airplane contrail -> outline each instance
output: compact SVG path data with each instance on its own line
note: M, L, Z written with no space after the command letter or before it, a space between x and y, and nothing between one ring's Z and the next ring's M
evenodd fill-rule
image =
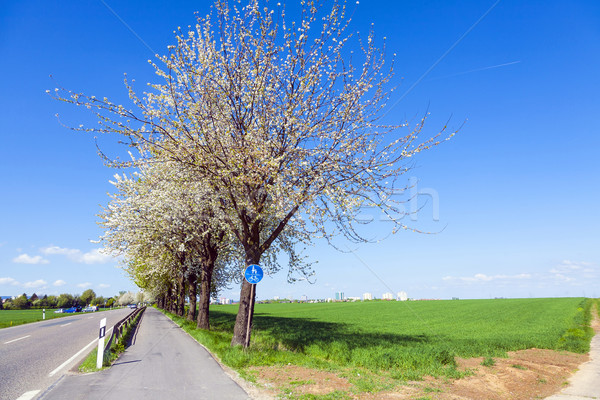
M428 79L425 81L429 81L441 79L457 76L475 72L477 72L507 66L517 64L521 62L519 59L518 61L514 61L501 64L484 67L470 70L452 74Z
M460 43L461 43L470 32L499 4L501 0L497 0L493 5L482 14L478 20L474 23L464 32L462 36L457 39L434 63L419 77L416 82L412 84L396 102L390 107L387 110L381 117L384 117L407 96L415 87L419 85L424 78Z
M100 1L118 20L137 38L145 47L151 51L153 55L157 55L157 53L147 44L127 22L107 4L104 0L100 0Z

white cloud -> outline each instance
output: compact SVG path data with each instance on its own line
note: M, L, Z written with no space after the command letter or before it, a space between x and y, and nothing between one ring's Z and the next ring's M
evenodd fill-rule
M582 282L590 279L594 279L598 277L598 270L592 262L564 260L549 270L550 275L549 279L553 280L559 283L569 283L573 284L577 282Z
M91 264L96 264L107 263L113 261L113 257L111 255L102 253L102 249L94 249L88 252L84 253L78 249L63 248L56 246L51 246L40 249L42 253L48 255L63 255L73 261L78 263Z
M466 277L457 277L449 276L443 277L443 280L448 281L457 280L465 282L471 282L475 283L480 282L488 282L500 280L514 280L529 279L533 276L527 273L525 273L514 275L488 275L479 273L472 276Z
M554 274L554 276L555 279L565 282L571 282L576 281L576 278L567 276L563 274L558 273Z
M90 287L91 285L91 283L89 282L86 282L78 284L76 286L83 289L84 288L86 289Z
M48 247L40 249L42 253L48 255L57 255L55 254L65 255L69 257L76 257L80 255L81 251L77 249L73 249L63 248L56 246L50 246Z
M4 278L0 278L0 285L11 285L15 286L19 285L19 282L12 278L8 277L2 277Z
M38 288L45 287L47 284L47 282L41 279L38 280L24 283L23 286L25 288Z
M29 256L29 255L25 253L16 257L12 260L14 263L29 264L47 264L50 262L41 256Z
M453 284L473 285L480 284L491 284L496 286L517 285L527 284L547 287L573 286L577 286L587 281L600 278L600 271L595 264L584 261L563 260L547 270L534 273L536 274L525 273L513 275L502 274L490 275L479 273L469 276L446 276L441 279L447 282Z
M94 249L89 252L85 253L81 256L82 262L86 264L107 263L112 261L113 259L112 255L102 253L102 249Z
M111 286L108 284L99 284L98 287L101 288L108 288Z
M61 279L57 280L53 283L54 284L52 285L57 287L65 285L67 283L63 280L59 280Z
M593 265L592 263L586 262L585 261L579 262L568 260L563 260L559 266L559 268L573 270L579 270L585 267L589 267Z

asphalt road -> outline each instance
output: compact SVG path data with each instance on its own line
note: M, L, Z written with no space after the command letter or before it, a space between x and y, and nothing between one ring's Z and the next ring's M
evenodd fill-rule
M126 399L163 400L167 399L188 400L239 400L250 399L249 395L229 376L206 350L180 328L160 312L152 308L147 308L143 315L132 344L111 368L92 374L69 375L65 376L49 390L41 394L41 400L93 400Z
M53 384L85 357L97 342L100 320L107 317L107 330L131 312L130 308L77 315L0 329L0 400L25 400L32 399Z

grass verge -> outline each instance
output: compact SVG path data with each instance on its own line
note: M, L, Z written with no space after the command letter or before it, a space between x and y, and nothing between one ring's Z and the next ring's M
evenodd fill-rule
M590 351L591 338L594 336L594 332L590 325L592 317L591 310L593 306L598 304L598 299L586 299L578 307L571 324L558 341L558 349L570 351L578 353L586 353Z
M86 373L99 371L110 367L126 349L131 341L131 338L136 328L143 313L139 313L130 325L126 328L125 332L117 341L112 343L109 352L108 358L104 360L104 364L102 368L98 369L97 366L97 354L98 349L97 346L91 351L78 368L79 372Z

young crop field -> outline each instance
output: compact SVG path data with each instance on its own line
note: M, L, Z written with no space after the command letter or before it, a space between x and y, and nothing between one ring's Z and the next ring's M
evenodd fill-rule
M33 322L41 321L43 318L43 313L42 309L30 309L28 310L0 310L0 328L4 328ZM71 313L54 313L54 309L46 309L45 318L50 319L75 315Z
M469 373L457 369L456 357L505 357L507 352L532 348L571 351L581 353L587 352L593 332L589 327L591 307L595 300L580 298L547 298L543 299L516 299L390 302L382 301L343 303L320 303L256 304L254 317L252 342L249 350L229 347L237 306L211 306L211 331L196 330L195 324L171 315L174 320L217 355L226 364L244 374L248 367L280 365L294 365L322 370L335 371L362 378L353 382L362 391L382 390L383 386L373 388L374 377L384 376L389 381L403 382L421 379L425 376L459 378Z

